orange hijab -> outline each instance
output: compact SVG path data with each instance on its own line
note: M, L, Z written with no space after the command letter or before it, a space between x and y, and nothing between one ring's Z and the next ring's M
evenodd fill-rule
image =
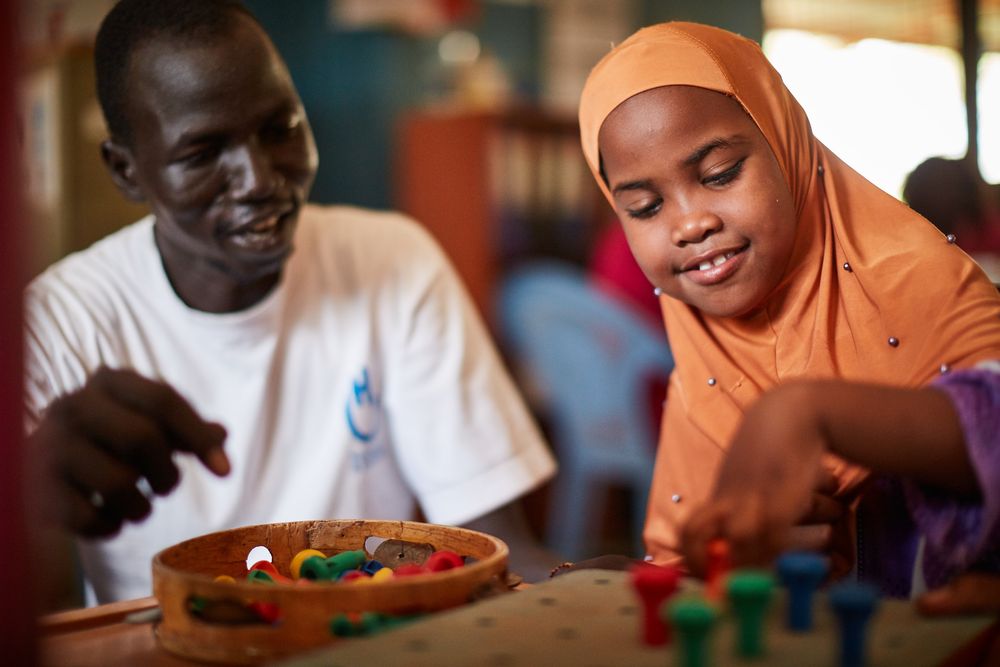
M714 318L666 295L660 299L676 365L670 383L645 530L647 550L657 563L677 557L677 533L688 512L708 497L718 465L747 407L767 389L793 378L838 378L913 387L929 384L940 373L971 366L981 360L1000 359L1000 296L980 268L931 224L849 168L815 138L805 114L755 42L723 30L699 24L673 22L642 29L607 54L592 71L583 90L579 111L583 152L592 172L610 202L612 198L599 175L598 132L610 112L632 95L664 85L690 85L721 92L739 101L760 129L775 154L796 203L798 227L788 272L757 315L747 319ZM867 473L830 457L842 495L852 494Z

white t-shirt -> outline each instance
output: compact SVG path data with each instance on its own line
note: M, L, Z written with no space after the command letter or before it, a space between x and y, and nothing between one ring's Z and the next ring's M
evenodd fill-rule
M224 424L232 473L218 479L190 455L175 455L183 480L170 496L155 498L153 514L143 523L129 524L113 539L79 541L84 572L99 602L151 594L150 562L156 551L193 536L244 525L324 518L412 518L418 502L429 522L460 525L506 504L554 474L554 462L450 264L424 229L402 215L353 208L306 206L301 213L293 252L279 286L261 302L242 313L212 314L189 309L171 289L154 242L150 216L59 262L31 283L26 293L26 397L29 423L56 397L79 388L97 367L130 368L173 385L204 417Z

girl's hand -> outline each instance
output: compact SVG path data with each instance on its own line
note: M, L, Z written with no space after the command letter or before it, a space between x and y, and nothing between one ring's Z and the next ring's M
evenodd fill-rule
M1000 612L1000 574L994 573L971 572L959 576L945 586L928 592L921 596L916 603L918 611L924 615L933 616L964 614L987 614Z
M732 566L765 566L782 551L792 547L825 550L830 546L831 532L830 525L841 517L846 509L831 497L836 486L833 476L821 465L827 442L818 418L817 397L808 385L789 384L767 393L747 412L719 472L711 499L691 515L682 534L682 550L692 573L703 574L706 561L707 543L715 537L728 540Z
M982 614L986 615L1000 613L1000 573L971 572L959 576L945 586L928 592L917 599L916 606L921 614L929 616L940 616L970 614ZM1000 665L1000 633L995 632L986 640L987 645L983 647L978 664L989 665Z

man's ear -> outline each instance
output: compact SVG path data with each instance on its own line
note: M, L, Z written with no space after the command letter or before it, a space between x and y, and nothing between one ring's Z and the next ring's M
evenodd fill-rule
M122 194L131 201L140 202L145 201L145 196L141 187L136 180L135 176L134 159L129 148L110 139L106 139L101 145L101 157L110 174L113 181Z

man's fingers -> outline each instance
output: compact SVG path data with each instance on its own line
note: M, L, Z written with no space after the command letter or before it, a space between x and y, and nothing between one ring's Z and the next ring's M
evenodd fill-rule
M230 472L231 468L231 464L221 444L224 440L226 435L225 429L219 424L210 424L216 431L218 440L220 444L196 455L207 468L217 475L224 476Z
M31 437L44 461L54 486L46 495L46 514L80 535L91 537L112 535L119 530L123 521L138 521L153 510L148 492L166 494L178 483L180 473L173 460L174 451L194 452L212 472L223 475L229 472L229 462L222 448L226 432L220 425L204 421L179 394L165 384L146 379L131 371L100 369L80 390L53 401Z
M223 426L203 420L186 400L170 386L143 377L131 371L102 369L91 380L111 396L156 421L163 430L174 448L193 453L216 475L227 475L230 469L229 461L222 447L226 434Z
M55 454L53 479L57 488L52 490L66 503L61 511L64 525L81 534L88 536L106 536L117 532L123 520L137 521L148 515L152 509L149 501L136 486L140 478L137 470L127 462L120 459L97 443L70 430L66 431L53 427L61 445Z
M59 509L55 518L59 523L81 536L92 538L112 536L120 530L123 518L111 516L94 502L93 494L87 494L72 486L62 485L51 492L58 497L52 504Z
M137 471L109 454L98 446L87 440L75 437L66 447L60 456L59 473L65 481L77 488L85 495L94 492L107 496L118 493L121 489L134 488L139 479Z
M179 472L172 459L173 446L167 435L153 419L136 411L131 407L99 391L79 393L62 405L61 410L72 413L68 416L74 426L74 432L80 433L88 440L93 441L111 455L130 467L148 480L153 491L159 494L166 494L175 486L179 478Z

